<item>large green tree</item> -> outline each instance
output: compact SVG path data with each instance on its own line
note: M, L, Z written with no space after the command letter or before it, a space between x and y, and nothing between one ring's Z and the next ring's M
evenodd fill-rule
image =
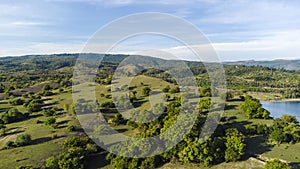
M235 128L231 128L226 130L226 140L225 144L226 148L225 153L225 159L227 162L232 161L236 161L240 159L245 152L245 147L246 145L244 141L245 137L242 133L241 133Z

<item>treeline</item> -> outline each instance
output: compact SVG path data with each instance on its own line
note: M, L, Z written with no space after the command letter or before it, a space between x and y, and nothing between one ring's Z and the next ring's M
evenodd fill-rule
M16 57L0 58L0 93L4 92L8 93L13 90L31 86L34 84L51 80L58 83L71 84L72 73L72 69L79 54L59 54L55 55L44 55L30 56ZM225 74L226 74L227 87L233 89L237 89L260 92L273 92L281 94L285 98L295 98L300 97L300 78L299 71L295 70L291 70L277 69L268 67L258 66L228 65L224 65ZM95 81L101 84L110 84L114 72L121 61L125 59L129 55L112 55L90 54L82 54L83 57L91 60L96 59L103 58L103 62L99 66ZM210 86L210 80L206 69L203 63L197 62L192 62L184 61L190 68L199 86ZM171 83L177 84L176 83L175 79L165 71L154 68L143 67L146 69L139 73L149 76L160 78ZM162 65L168 63L175 65L172 69L175 72L181 72L186 70L176 65L181 65L175 61L168 61L156 58L141 56L135 56L135 58L142 61L142 63L147 63L156 65L158 63ZM214 66L213 63L209 66ZM137 65L140 67L143 65Z

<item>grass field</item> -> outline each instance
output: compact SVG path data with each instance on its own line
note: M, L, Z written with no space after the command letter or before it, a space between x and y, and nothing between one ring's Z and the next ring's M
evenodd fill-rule
M80 126L74 115L63 114L56 116L56 120L58 125L55 129L42 123L37 123L38 120L42 122L47 118L40 113L42 112L38 112L30 115L29 119L23 121L7 124L6 136L0 138L0 149L4 148L6 142L10 141L14 141L19 134L27 133L31 135L32 141L30 145L8 149L0 150L0 168L10 169L14 169L21 165L27 165L40 166L44 165L44 161L49 157L59 153L62 150L60 145L65 138L78 134L75 132L69 132L66 127L70 125L76 126L78 129ZM62 109L64 104L72 104L72 98L70 92L63 92L53 96L47 97L47 101L44 103L56 103L52 106ZM2 113L7 109L12 107L9 103L8 105L8 100L2 100L0 103L0 108ZM13 106L23 113L27 110L22 106Z

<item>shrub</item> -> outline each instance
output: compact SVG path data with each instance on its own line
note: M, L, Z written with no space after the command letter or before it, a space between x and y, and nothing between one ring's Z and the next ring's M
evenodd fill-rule
M13 141L10 141L6 142L5 148L6 147L7 148L11 148L15 146L14 142Z
M103 102L100 106L100 107L105 108L114 108L115 106L113 102L111 101L105 101L107 102Z
M44 122L45 125L48 125L54 128L56 128L57 127L56 120L55 118L51 117L49 118L45 121Z
M27 134L20 134L22 135L18 135L16 139L15 144L18 146L22 146L30 144L31 140L31 135Z
M15 98L17 99L13 99L8 102L12 105L22 105L24 102L25 101L20 98Z
M149 95L151 91L152 90L148 87L146 87L142 89L142 92L144 96L149 96Z
M291 169L291 167L287 164L278 160L279 159L275 159L273 160L267 161L265 165L265 169Z
M76 131L76 130L75 126L71 125L72 126L68 126L67 129L69 131Z

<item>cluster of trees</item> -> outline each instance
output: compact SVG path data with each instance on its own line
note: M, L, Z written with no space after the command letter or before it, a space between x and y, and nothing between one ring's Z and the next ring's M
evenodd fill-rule
M252 135L255 134L267 136L270 140L274 141L278 144L285 142L286 143L296 143L300 141L300 128L299 123L296 118L295 116L288 115L284 115L280 118L277 118L273 120L273 124L270 126L265 125L267 124L246 125L245 128L248 134Z
M6 148L10 148L23 146L28 145L32 142L31 135L26 133L24 134L17 135L16 139L13 143L13 141L8 141L6 144Z
M0 124L6 124L15 122L20 121L21 121L28 118L29 116L29 114L27 113L24 114L18 111L18 109L14 108L12 108L10 109L4 113L1 113L0 118Z
M288 115L284 115L280 118L278 118L274 119L272 127L269 135L270 139L275 141L280 144L280 143L284 142L295 143L300 141L300 128L299 123L296 118L295 116Z
M265 169L291 169L291 165L290 167L287 163L279 161L278 159L272 159L274 160L267 161L265 165Z
M274 68L259 66L254 66L234 65L225 65L225 70L227 77L227 84L229 88L238 89L246 89L250 91L273 92L277 92L283 91L286 89L295 89L299 88L299 74L297 71L293 70L276 69ZM269 88L268 91L266 91L266 88ZM292 96L287 96L290 97Z
M11 99L9 100L9 104L13 105L14 106L19 105L23 105L24 101L24 100L20 98L15 98L17 99Z
M206 115L204 113L211 104L209 99L203 98L205 101L199 103L206 105L202 109L190 108L191 111L198 111L198 117L192 129L186 138L174 147L160 155L144 158L129 158L109 153L106 158L111 161L111 165L115 168L155 168L164 163L172 161L179 161L185 163L202 163L206 166L209 166L226 161L236 161L242 158L245 151L245 138L243 134L236 129L232 128L220 132L204 141L198 137L201 131L199 129L204 124ZM143 138L154 136L159 134L169 129L178 116L182 105L180 99L178 99L167 103L165 110L156 110L162 113L159 118L148 123L135 123L129 120L124 120L120 114L116 114L110 122L116 124L126 124L134 127L138 127L142 132L137 134L136 137ZM138 150L138 147L131 147L125 146L127 151L133 150L142 152L145 150ZM185 127L180 126L183 128L173 129L175 133L179 131L184 131ZM98 127L96 131L101 130L102 133L106 132L104 127ZM148 149L150 145L145 143L144 149ZM174 136L171 136L165 139L170 139ZM147 117L148 112L144 114ZM140 116L143 116L141 113Z
M83 137L80 137L74 136L70 138L69 138L64 141L62 145L63 149L63 152L55 156L48 158L45 165L46 169L81 169L85 168L86 163L85 162L86 157L91 154L99 152L100 150L87 136Z
M180 92L180 88L177 86L176 86L172 88L168 85L162 89L162 91L165 93L169 93L167 92L172 93L179 93Z
M245 100L241 105L240 107L241 109L246 115L249 119L257 118L261 118L266 119L270 118L270 112L263 108L259 101L260 100L258 100L247 95L245 98Z
M30 96L30 98L24 102L23 106L30 112L36 112L41 111L41 109L43 105L44 102L43 101L41 98L41 96L36 96L35 94L34 96Z
M252 124L248 125L245 125L245 127L247 134L254 135L263 135L268 136L270 132L270 130L269 126L268 126L265 124Z

